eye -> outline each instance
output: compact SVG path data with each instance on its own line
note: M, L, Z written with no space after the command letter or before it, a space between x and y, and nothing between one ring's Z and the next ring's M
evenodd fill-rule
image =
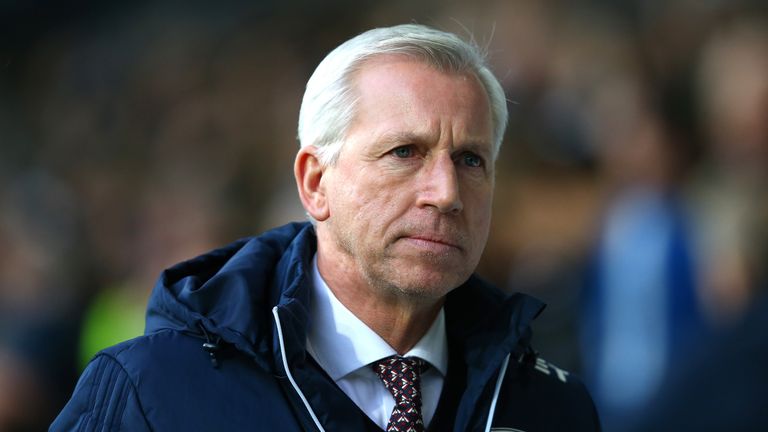
M400 158L409 158L413 156L413 150L411 146L403 146L393 149L391 152L395 157Z
M483 159L479 156L471 152L467 152L462 155L462 161L466 166L471 167L482 167L484 163Z

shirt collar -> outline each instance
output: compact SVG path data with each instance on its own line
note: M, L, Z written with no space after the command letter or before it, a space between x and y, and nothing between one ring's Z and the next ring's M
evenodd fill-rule
M336 298L320 274L317 267L317 255L314 256L312 268L312 296L310 304L310 326L307 337L307 350L333 380L337 381L347 375L380 359L398 354L382 338L358 318ZM419 357L427 362L445 376L448 362L447 341L444 311L442 307L438 315L427 332L405 356Z

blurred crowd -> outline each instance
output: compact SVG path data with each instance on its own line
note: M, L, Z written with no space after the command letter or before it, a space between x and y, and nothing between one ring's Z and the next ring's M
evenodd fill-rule
M536 342L544 358L580 374L589 386L608 431L619 430L652 402L676 364L683 364L701 343L737 326L762 293L768 238L768 12L763 1L621 0L350 1L67 2L39 1L5 3L0 8L0 431L43 430L65 403L84 364L100 348L143 332L143 306L159 272L169 265L222 244L304 216L295 193L292 172L298 111L304 84L320 59L338 43L368 28L414 21L473 37L486 48L510 100L510 127L498 161L493 233L478 272L499 286L536 295L551 305L536 325Z

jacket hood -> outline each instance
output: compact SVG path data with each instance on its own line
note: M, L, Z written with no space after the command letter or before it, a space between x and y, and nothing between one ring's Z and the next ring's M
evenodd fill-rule
M271 359L272 341L271 308L279 303L292 301L296 285L302 281L316 249L314 229L310 223L292 223L270 231L261 236L242 239L229 245L176 265L164 271L155 286L148 302L145 334L167 329L207 336L211 334L255 358L266 369L270 369L266 359Z

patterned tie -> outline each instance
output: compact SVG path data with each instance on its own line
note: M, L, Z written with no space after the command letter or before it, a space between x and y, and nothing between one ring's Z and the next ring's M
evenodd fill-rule
M421 412L422 404L420 382L420 373L424 371L428 365L423 359L408 357L392 356L379 360L371 365L374 371L381 379L386 387L395 399L395 404L387 426L386 432L423 432L425 429Z

